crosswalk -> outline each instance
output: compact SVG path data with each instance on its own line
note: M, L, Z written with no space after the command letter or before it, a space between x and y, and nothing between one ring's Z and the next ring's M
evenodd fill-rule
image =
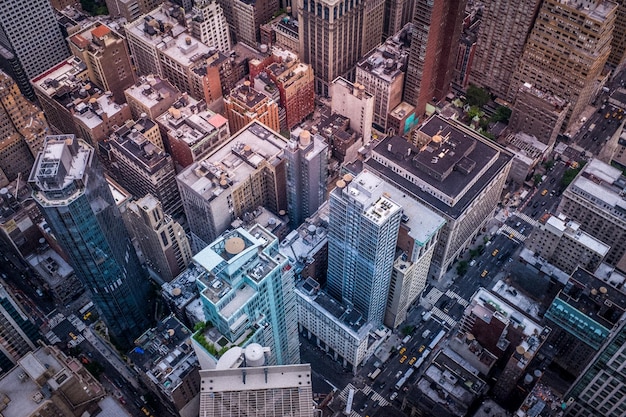
M432 305L436 305L434 304L440 299L443 294L443 292L439 290L439 289L435 287L431 287L430 291L421 299Z
M456 325L457 321L455 320L447 314L436 307L433 307L431 311L432 315L445 323L452 328Z
M515 212L515 216L528 223L534 227L538 226L536 225L538 224L536 220L522 212Z
M386 406L390 404L388 400L374 390L369 386L365 385L361 390L365 395L369 396L371 392L371 399L378 402L380 407ZM348 397L348 392L352 389L356 392L360 390L351 383L348 383L344 389L340 392L339 397L346 404ZM349 416L352 417L362 417L353 407Z
M499 229L499 233L503 234L510 237L511 233L515 239L521 242L524 242L527 237L511 227L505 224Z
M449 289L448 289L445 294L447 296L451 298L456 299L458 303L462 305L463 307L467 307L469 304L469 302L463 298L453 291Z

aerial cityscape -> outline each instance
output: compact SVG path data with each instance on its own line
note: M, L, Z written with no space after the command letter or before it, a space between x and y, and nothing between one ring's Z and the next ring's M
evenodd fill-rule
M626 417L626 0L54 0L0 0L0 417Z

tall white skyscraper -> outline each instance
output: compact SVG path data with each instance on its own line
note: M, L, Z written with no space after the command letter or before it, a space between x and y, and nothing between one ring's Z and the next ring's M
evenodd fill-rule
M58 63L70 55L67 45L63 37L49 1L45 0L1 0L0 5L0 66L13 77L23 94L34 100L34 93L30 85L29 80L39 74Z
M351 305L361 313L366 320L376 323L383 323L399 228L402 216L402 207L392 200L384 190L386 182L370 172L364 171L348 184L343 180L339 180L336 188L330 193L330 214L329 218L327 290L332 296L346 304Z

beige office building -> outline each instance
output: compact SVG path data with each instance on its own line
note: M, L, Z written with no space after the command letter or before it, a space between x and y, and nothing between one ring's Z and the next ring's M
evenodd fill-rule
M605 64L610 54L612 35L617 7L615 3L604 0L587 1L574 3L567 0L546 0L541 5L537 18L526 43L522 57L512 78L509 93L509 97L515 97L523 83L529 83L543 91L548 91L568 101L570 105L565 126L569 126L578 119L587 105L591 102Z

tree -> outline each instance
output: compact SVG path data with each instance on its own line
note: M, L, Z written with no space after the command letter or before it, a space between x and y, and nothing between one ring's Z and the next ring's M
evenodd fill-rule
M535 186L539 185L542 179L542 175L540 174L535 174L533 177L533 181Z
M92 15L104 15L108 14L108 10L104 0L80 0L81 5L83 10Z
M499 106L496 110L495 114L493 115L491 119L493 122L497 122L502 121L500 122L508 123L509 120L512 113L511 109L505 106Z
M478 106L477 106L474 105L470 107L467 113L468 117L470 120L470 121L476 117L482 117L484 114Z
M405 336L411 335L414 331L415 330L415 326L411 325L407 325L409 326L404 326L402 329L402 334Z
M463 276L467 273L469 266L468 267L468 262L464 260L461 261L457 263L457 272L459 276Z
M471 106L476 106L481 108L491 100L491 97L488 91L474 85L470 85L467 89L466 93L467 103Z

